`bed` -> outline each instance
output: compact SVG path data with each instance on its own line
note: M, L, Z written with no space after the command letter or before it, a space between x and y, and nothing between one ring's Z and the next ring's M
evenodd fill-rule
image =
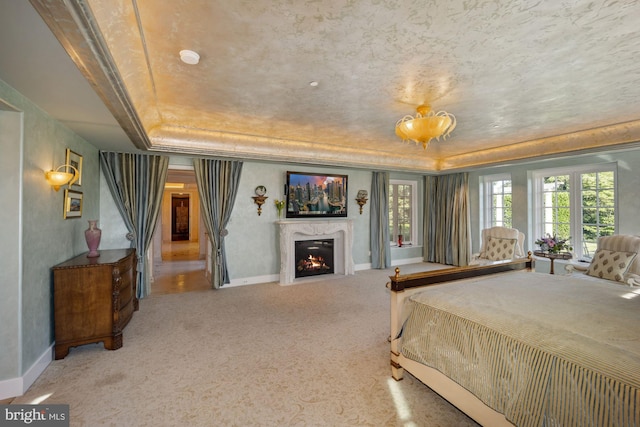
M391 358L392 376L399 381L406 370L482 425L491 426L640 426L640 289L607 280L588 280L578 277L534 273L532 260L528 258L479 266L455 268L401 276L399 269L387 285L391 292Z

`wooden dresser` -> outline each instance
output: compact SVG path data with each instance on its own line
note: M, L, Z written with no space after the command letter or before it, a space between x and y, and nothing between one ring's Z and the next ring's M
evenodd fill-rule
M68 354L69 348L90 343L103 342L106 349L115 350L123 346L122 331L138 308L138 301L136 295L136 256L135 249L118 249L114 250L100 250L100 257L88 258L85 253L53 267L55 339L55 359L62 359Z

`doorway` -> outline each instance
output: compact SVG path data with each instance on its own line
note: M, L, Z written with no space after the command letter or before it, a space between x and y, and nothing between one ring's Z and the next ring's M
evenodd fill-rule
M182 241L189 240L190 211L189 207L190 203L190 194L172 194L171 197L171 241Z
M169 166L162 203L161 211L154 236L153 265L154 274L151 289L152 294L168 294L210 289L211 285L206 276L205 262L206 252L206 238L205 229L200 214L199 197L193 169L184 167L179 169Z

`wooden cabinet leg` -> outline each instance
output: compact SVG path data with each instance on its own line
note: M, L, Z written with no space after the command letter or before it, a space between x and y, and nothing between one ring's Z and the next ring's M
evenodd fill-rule
M56 345L54 350L55 356L55 360L59 360L64 358L68 355L69 351L69 345Z

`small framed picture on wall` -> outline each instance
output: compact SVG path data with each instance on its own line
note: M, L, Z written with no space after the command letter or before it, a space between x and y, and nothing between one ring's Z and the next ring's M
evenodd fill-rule
M73 190L65 189L64 200L64 219L74 218L78 218L82 216L83 202L83 193Z
M83 157L79 154L67 148L66 151L66 155L65 164L73 166L77 171L77 175L78 173L77 179L74 183L74 185L81 186L82 184L82 167ZM74 173L72 169L67 167L65 172Z

